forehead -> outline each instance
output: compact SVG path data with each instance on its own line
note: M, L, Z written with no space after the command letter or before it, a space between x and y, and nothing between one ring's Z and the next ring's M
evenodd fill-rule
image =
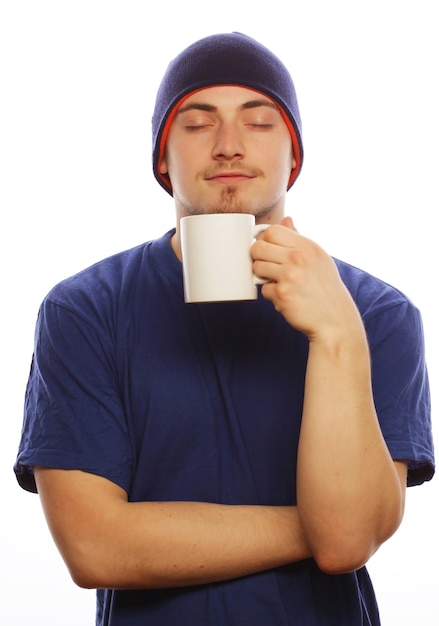
M177 113L181 113L198 105L212 107L215 109L226 108L251 108L257 106L266 106L279 111L278 105L271 99L263 93L244 87L232 85L223 85L204 88L188 96L180 105Z

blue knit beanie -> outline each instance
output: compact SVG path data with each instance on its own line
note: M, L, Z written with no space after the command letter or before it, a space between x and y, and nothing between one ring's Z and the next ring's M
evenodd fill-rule
M301 136L301 122L295 90L290 74L284 64L268 49L253 39L240 33L228 33L209 36L196 42L181 52L169 65L158 90L152 122L153 156L153 169L155 177L165 190L172 195L172 187L168 176L159 173L159 164L164 154L168 132L177 111L183 101L193 93L204 88L220 85L237 85L253 89L266 95L277 103L291 135L296 167L292 171L288 186L290 188L300 173L303 159L303 150Z

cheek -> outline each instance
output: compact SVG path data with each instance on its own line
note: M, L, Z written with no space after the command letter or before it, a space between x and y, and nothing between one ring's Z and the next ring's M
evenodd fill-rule
M193 145L187 141L180 143L175 141L169 146L166 157L167 173L173 185L177 184L182 187L186 186L198 176L205 166L206 160L204 156L205 152L202 145Z
M189 169L187 166L188 160L184 158L174 158L173 155L169 155L167 159L167 174L172 185L174 197L182 197L186 196L186 193L189 186L189 182L192 177Z
M188 159L186 151L184 145L174 139L172 135L170 135L167 142L166 149L166 155L165 153L167 170L169 176L178 174L179 170L183 168Z
M291 145L285 147L285 149L274 151L271 156L272 157L269 162L270 164L271 170L274 176L283 182L285 178L288 181L292 170L294 166L294 159L292 154Z
M167 145L166 149L165 154L160 164L160 172L167 175L171 180L174 176L173 172L174 172L175 168L174 163L178 163L178 158L176 161L173 157L172 150Z

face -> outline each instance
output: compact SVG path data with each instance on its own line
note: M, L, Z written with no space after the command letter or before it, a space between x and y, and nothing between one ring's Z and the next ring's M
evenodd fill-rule
M203 213L240 212L254 214L257 221L275 222L282 219L287 186L291 170L295 165L290 134L277 105L266 96L252 90L237 86L221 86L204 89L194 94L184 101L172 123L167 139L165 155L159 166L161 173L170 176L178 217Z

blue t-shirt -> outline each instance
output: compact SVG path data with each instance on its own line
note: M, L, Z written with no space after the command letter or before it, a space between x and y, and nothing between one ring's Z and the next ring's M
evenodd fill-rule
M36 491L32 465L84 470L107 478L127 490L130 501L182 500L237 504L296 505L296 464L308 350L308 339L290 326L261 295L257 301L197 305L184 303L181 265L170 246L171 231L162 238L108 258L57 285L44 300L38 316L34 356L27 389L23 433L15 469L20 485L30 491ZM379 619L373 590L365 567L354 573L332 576L322 573L311 559L235 580L187 588L156 590L98 590L97 626L305 626L378 626ZM338 268L363 317L371 350L374 397L381 427L392 457L409 461L409 485L431 479L434 469L430 416L430 401L420 313L402 293L357 268L337 261Z

